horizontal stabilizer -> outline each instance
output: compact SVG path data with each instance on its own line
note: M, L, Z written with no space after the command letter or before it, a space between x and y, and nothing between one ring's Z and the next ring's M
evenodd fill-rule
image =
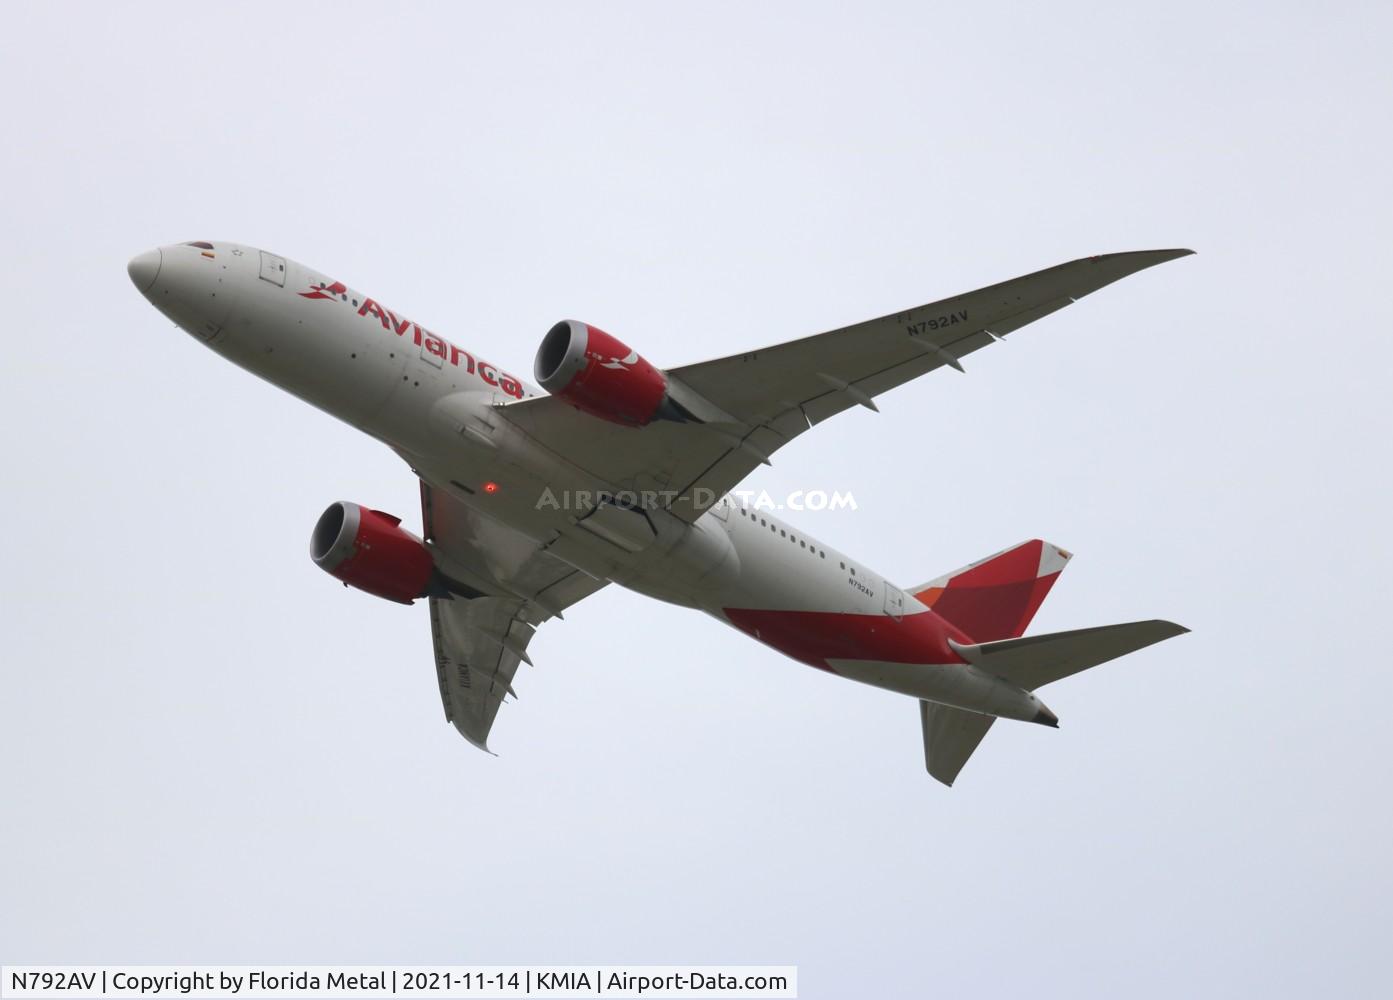
M1184 627L1168 621L1150 620L966 645L949 640L949 645L965 659L984 671L1030 691L1166 639L1188 632Z
M926 766L930 776L950 787L959 773L995 721L993 717L921 700L919 704Z

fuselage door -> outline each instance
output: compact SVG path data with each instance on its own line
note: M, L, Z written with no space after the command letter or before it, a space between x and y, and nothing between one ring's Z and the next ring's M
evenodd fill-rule
M882 582L885 594L885 613L897 621L902 619L904 612L904 595L902 590L887 582Z
M265 251L260 251L260 278L279 286L284 287L286 276L286 263L285 259Z
M422 338L420 356L423 361L437 368L442 368L445 354L448 348L444 342L430 334L425 334Z

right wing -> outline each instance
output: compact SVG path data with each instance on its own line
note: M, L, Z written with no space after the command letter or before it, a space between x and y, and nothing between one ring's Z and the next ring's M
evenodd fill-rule
M451 598L430 597L429 606L437 675L445 716L468 742L484 750L497 712L506 697L517 697L512 685L520 661L529 660L526 650L537 625L605 586L607 582L593 579L544 551L530 538L481 515L422 481L421 490L425 538L437 556L437 564L456 592Z
M539 396L502 404L497 411L542 445L608 483L615 490L656 490L671 496L670 510L690 522L783 446L818 423L858 404L874 408L873 397L943 366L962 368L959 359L1132 273L1193 253L1185 248L1108 254L1076 260L940 301L827 332L739 354L667 370L670 394L699 418L693 423L658 421L639 428L616 425L579 412L561 397Z

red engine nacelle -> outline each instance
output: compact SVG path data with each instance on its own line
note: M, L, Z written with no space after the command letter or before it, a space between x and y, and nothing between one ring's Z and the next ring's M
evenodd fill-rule
M630 426L643 426L657 419L688 419L669 397L666 375L614 337L595 327L573 320L557 323L545 336L535 359L534 373L542 388L584 411L608 421Z
M427 594L434 576L434 559L424 542L401 528L399 518L349 502L337 502L330 506L319 519L312 534L310 553L315 564L345 583L375 596L406 604Z

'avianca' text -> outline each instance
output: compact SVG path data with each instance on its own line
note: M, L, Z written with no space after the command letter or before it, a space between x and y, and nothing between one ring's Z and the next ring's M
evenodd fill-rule
M373 316L379 320L384 330L403 338L408 330L412 331L414 343L428 353L455 366L464 366L467 373L475 375L487 384L514 398L522 398L524 394L520 380L497 369L409 319L398 317L393 311L382 306L370 298L365 298L357 311L359 316ZM302 297L316 299L334 299L338 296L346 297L347 288L338 281L330 285L319 284L311 287L310 291L299 293Z

